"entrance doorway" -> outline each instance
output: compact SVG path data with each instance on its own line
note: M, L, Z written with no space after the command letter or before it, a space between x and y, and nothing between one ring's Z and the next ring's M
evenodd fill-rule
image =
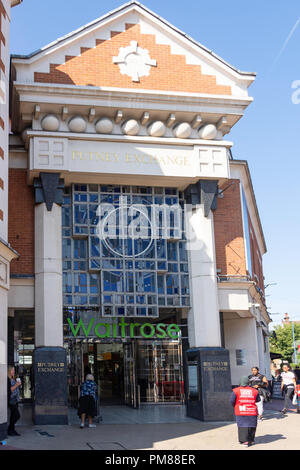
M142 404L175 404L184 403L184 390L181 341L165 341L133 340L126 343L118 342L106 343L90 340L76 340L70 342L68 346L68 370L69 402L71 407L77 407L80 385L88 373L93 374L98 387L98 392L101 406L110 405L126 405L136 409Z

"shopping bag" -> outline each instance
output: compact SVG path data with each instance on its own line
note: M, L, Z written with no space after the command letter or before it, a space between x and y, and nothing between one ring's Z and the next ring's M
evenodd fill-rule
M298 403L298 398L297 394L294 394L293 399L292 401L293 405L297 405Z

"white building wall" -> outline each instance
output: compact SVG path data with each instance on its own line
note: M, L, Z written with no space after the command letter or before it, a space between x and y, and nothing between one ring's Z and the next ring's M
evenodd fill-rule
M225 348L229 350L230 354L231 377L233 385L238 385L241 377L246 375L250 375L251 371L251 367L259 365L259 359L257 338L256 323L255 318L237 318L239 317L230 318L230 314L224 313L224 330ZM237 366L236 355L236 350L243 350L244 354L245 364Z

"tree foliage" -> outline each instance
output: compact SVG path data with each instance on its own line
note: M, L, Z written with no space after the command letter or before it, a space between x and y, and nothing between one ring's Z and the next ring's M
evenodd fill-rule
M292 362L292 357L294 353L293 339L292 324L288 325L281 326L279 325L274 328L275 336L274 334L270 336L270 352L282 354L282 359L287 361ZM295 341L300 340L300 324L295 323L294 325L295 337Z

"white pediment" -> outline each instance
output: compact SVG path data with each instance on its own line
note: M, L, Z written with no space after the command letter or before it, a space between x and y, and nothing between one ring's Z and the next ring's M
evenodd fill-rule
M38 51L28 56L12 56L17 72L17 81L21 83L34 83L34 72L49 73L50 64L64 64L67 56L78 57L86 50L96 47L97 41L102 40L110 41L112 32L125 32L128 24L139 25L141 34L155 36L155 41L157 45L169 46L171 54L175 55L184 56L187 65L201 66L201 74L216 77L217 85L231 87L231 96L238 98L248 98L248 86L255 80L255 74L240 71L225 62L210 51L146 8L137 2L130 2L85 26L57 40ZM159 68L159 57L155 57L154 53L143 52L143 45L137 44L137 48L140 48L141 54L135 57L131 56L130 64L126 63L126 53L122 60L122 49L133 47L129 40L128 44L124 42L119 49L112 53L111 63L120 68L120 74L130 74L134 81L138 81L138 78L152 73L153 67Z

